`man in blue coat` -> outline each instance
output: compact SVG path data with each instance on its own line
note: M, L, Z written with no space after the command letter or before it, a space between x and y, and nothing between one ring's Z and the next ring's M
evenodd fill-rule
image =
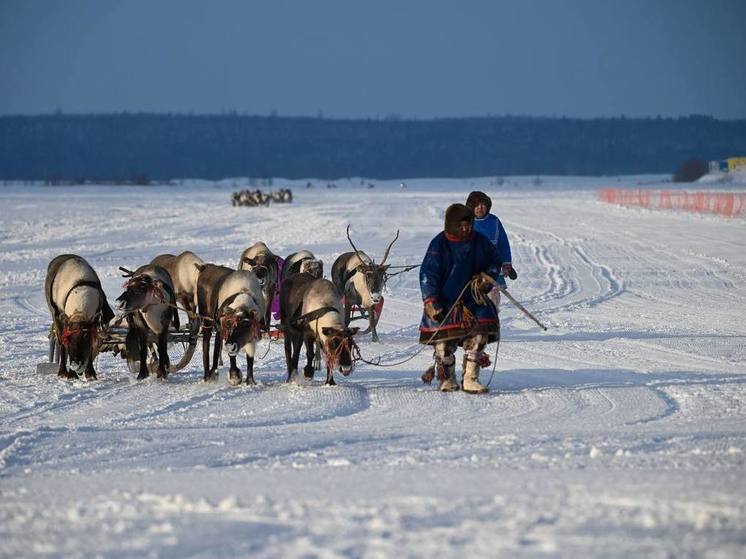
M420 326L420 343L434 346L435 364L422 377L424 382L430 382L437 373L440 391L459 390L455 373L455 353L458 346L464 347L463 378L463 390L470 393L484 393L488 389L478 381L480 368L489 365L489 358L484 351L485 346L499 338L499 323L495 309L484 297L492 288L492 283L479 275L485 273L497 281L502 265L494 247L486 237L473 231L474 213L464 204L453 204L445 212L445 230L434 237L430 243L420 269L420 284L424 306L424 310Z

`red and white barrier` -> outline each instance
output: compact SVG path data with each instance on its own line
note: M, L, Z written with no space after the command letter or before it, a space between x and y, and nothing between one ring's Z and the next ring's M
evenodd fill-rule
M640 207L652 209L680 210L703 213L711 213L727 217L733 217L741 215L746 209L746 193L731 193L691 192L676 190L659 190L604 188L599 191L599 201L629 207Z

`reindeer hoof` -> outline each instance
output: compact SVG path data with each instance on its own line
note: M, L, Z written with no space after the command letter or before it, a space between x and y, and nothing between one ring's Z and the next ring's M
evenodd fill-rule
M80 376L76 373L71 371L62 371L58 372L58 377L68 379L78 379L79 377Z
M85 376L86 379L90 381L97 380L97 377L95 373L86 373Z
M308 367L304 367L303 373L304 372L305 379L313 379L315 372L315 368L312 366Z
M247 377L245 383L247 386L250 385L256 385L256 381L251 377Z
M149 373L147 372L142 372L138 374L137 380L143 380L149 377Z
M230 385L236 386L241 384L242 383L242 379L240 371L236 370L234 371L230 371L228 381Z

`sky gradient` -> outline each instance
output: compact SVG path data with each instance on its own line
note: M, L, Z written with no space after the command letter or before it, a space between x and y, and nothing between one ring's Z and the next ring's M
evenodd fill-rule
M738 0L462 1L261 1L81 1L0 0L0 114L78 113L131 111L300 115L345 118L387 117L422 118L495 115L522 115L582 117L711 115L722 119L746 118L746 2Z

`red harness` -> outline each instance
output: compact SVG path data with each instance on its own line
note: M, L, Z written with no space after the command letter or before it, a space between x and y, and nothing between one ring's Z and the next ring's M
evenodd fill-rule
M86 327L78 325L74 327L65 326L62 333L61 338L61 344L67 349L69 345L71 337L76 334L79 334L83 332L87 329L90 329L91 337L91 342L93 346L98 337L97 328L95 324L91 324L90 326Z
M148 276L142 275L136 275L124 283L122 286L125 290L129 290L131 288L145 288L148 294L152 297L159 303L165 303L166 301L163 289L160 288L159 285Z
M249 336L251 340L255 340L258 338L259 328L259 322L254 318L247 318L241 319L235 314L221 316L220 321L220 330L223 341L227 340L232 332L242 320L250 322L250 331Z
M330 370L334 370L339 362L342 350L346 348L351 356L352 350L351 339L343 336L329 336L326 341L323 349L327 364ZM340 343L336 349L331 348L331 342L335 339L340 339ZM348 376L352 371L352 366L349 372L342 371L343 376ZM351 360L353 367L355 362Z

